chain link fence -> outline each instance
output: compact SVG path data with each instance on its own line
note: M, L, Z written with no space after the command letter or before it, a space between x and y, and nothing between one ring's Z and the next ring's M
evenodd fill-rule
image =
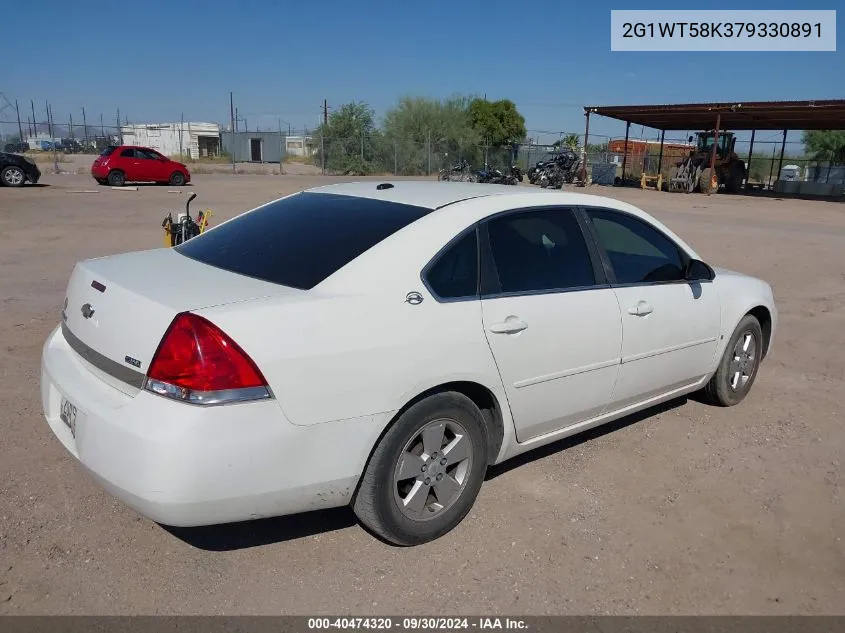
M360 175L434 176L441 170L466 161L474 171L488 167L505 171L513 164L526 171L540 161L550 159L564 142L581 156L591 180L605 184L639 181L641 174L654 175L660 172L666 182L676 166L694 147L684 135L664 137L662 156L659 138L628 138L627 152L624 137L591 135L585 152L583 134L565 132L529 131L529 142L519 144L496 146L480 141L440 138L430 133L414 138L392 136L377 130L357 136L336 136L318 131L237 130L234 135L219 124L201 124L209 127L198 131L197 125L185 122L158 125L138 124L107 125L100 116L96 122L70 120L60 123L51 118L34 121L29 116L26 121L0 120L0 150L34 154L60 162L65 154L97 154L110 145L133 143L152 147L169 156L189 161L280 163L290 160L312 164L325 174ZM787 141L782 160L780 134L761 135L755 141L749 162L749 140L737 141L736 151L748 168L748 183L769 188L778 180L845 184L845 166L815 160L804 155L804 147L800 141ZM172 138L164 142L165 131L154 133L167 128Z

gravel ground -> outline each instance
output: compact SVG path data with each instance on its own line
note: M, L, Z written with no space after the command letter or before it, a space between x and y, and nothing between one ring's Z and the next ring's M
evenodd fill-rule
M346 509L211 528L170 530L144 519L106 494L77 467L41 418L38 384L41 345L57 320L70 270L78 259L161 245L160 221L167 210L179 210L189 189L199 193L195 208L211 208L217 222L261 202L333 179L304 175L196 175L194 186L176 194L161 186L122 192L96 186L88 176L46 173L43 186L0 190L0 376L0 613L23 614L508 614L740 614L845 613L845 516L842 497L845 311L845 206L836 203L727 196L678 195L595 187L587 191L638 203L688 240L708 262L760 276L773 284L781 315L775 346L750 395L738 408L721 409L684 399L529 454L492 470L470 515L454 532L424 547L392 548L367 535Z

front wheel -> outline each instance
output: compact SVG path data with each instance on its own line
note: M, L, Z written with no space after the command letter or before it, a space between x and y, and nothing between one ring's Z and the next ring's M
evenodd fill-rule
M426 398L408 408L389 429L376 447L366 468L353 502L352 507L361 522L375 534L396 545L409 546L429 542L445 534L457 526L471 509L483 481L487 465L487 434L484 420L478 408L464 395L454 392L446 392Z
M26 176L22 168L14 165L9 165L0 172L0 179L4 185L12 187L22 187L26 179Z
M702 169L698 179L699 188L701 192L706 194L715 193L718 189L718 183L711 169L709 167Z
M755 381L764 350L762 331L759 321L753 315L746 315L739 323L727 345L722 358L716 371L704 390L705 398L713 404L726 407L738 404L746 397Z

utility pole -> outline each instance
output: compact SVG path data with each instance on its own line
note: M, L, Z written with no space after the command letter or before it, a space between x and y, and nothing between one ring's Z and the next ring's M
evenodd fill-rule
M103 116L101 112L100 116L101 130L101 137L105 138L106 135L105 134L104 129Z
M23 135L21 122L19 108L17 98L15 101L15 106L19 131L19 142L23 142Z
M285 152L284 147L282 144L282 121L283 120L279 119L279 175L282 176L282 164L285 158Z
M236 171L235 156L236 141L235 136L235 119L233 101L233 94L230 90L230 120L231 142L230 151L232 162L233 175Z
M83 122L84 133L84 137L86 142L86 146L88 143L88 138L87 121L86 116L85 109L83 106L82 110Z
M48 126L49 132L51 139L51 143L53 148L54 162L54 172L58 174L59 173L58 162L57 150L53 128L53 122L51 109L48 103L46 101L45 103L48 120Z
M74 139L73 127L72 114L69 114L69 135L71 139Z
M239 125L239 120L240 122L239 116L238 109L236 106L235 111L235 122L236 130L237 132L237 128Z
M324 125L328 125L327 106L327 101L328 100L324 99L323 110L323 121Z
M431 128L428 131L428 148L427 177L431 172Z
M38 131L37 130L37 120L35 116L34 104L34 100L31 99L31 105L32 117L34 132L34 136L37 136Z
M119 107L117 110L117 117L116 119L119 142L122 146L123 142L122 129L121 130L120 116Z
M184 113L181 113L180 118L180 134L179 138L180 152L180 159L183 159L183 145L184 123Z

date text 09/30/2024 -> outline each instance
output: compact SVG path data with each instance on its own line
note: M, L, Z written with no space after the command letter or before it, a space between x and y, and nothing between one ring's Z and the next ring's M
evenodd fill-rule
M308 619L308 630L330 630L334 629L355 630L488 630L526 630L528 626L524 620L518 618L496 617L409 617L398 618L381 617L322 617Z

